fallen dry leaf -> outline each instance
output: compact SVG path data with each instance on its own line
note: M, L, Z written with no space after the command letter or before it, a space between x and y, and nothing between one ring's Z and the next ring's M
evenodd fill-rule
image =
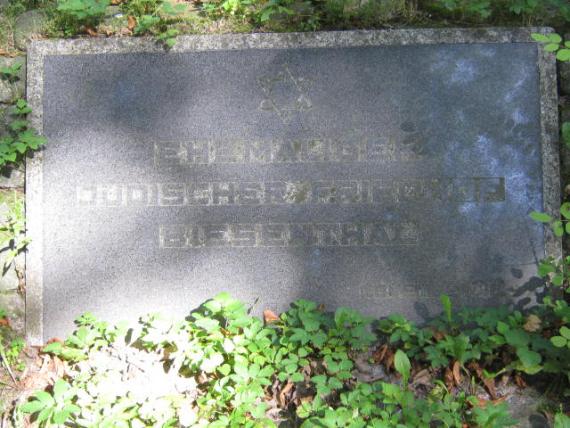
M541 329L541 321L539 317L533 314L530 314L527 318L527 319L523 327L527 332L535 332Z
M393 367L394 363L394 359L395 355L393 351L389 348L388 348L386 352L386 354L384 358L384 364L387 369L389 369Z
M128 23L127 28L131 31L133 31L137 24L137 21L135 17L130 15L127 17L127 21Z
M526 382L519 373L516 373L514 377L515 384L520 388L525 388L527 387L527 383Z
M267 309L263 311L263 316L265 324L270 324L279 321L279 317L272 311Z
M0 48L0 56L13 57L14 57L18 56L18 52L14 51L8 51L4 49Z
M376 364L381 364L384 359L388 348L388 344L384 344L374 351L372 358Z
M2 318L0 318L0 326L6 327L10 328L11 327L10 320L6 317Z
M283 389L282 389L277 397L277 400L281 408L286 408L287 400L287 396L289 392L290 392L294 385L291 381L287 381L287 383Z
M85 28L85 32L89 35L93 37L97 37L98 35L97 31L91 27L90 28L89 26Z
M478 363L473 361L468 367L475 372L479 378L483 383L487 391L494 401L497 397L495 383L494 378L486 378L481 368Z
M415 374L412 380L413 385L414 384L421 385L427 385L425 386L431 385L432 376L431 375L428 369L422 369Z
M462 381L462 377L460 371L461 367L460 362L456 360L453 365L452 368L452 373L454 381L456 386L460 386L460 385Z

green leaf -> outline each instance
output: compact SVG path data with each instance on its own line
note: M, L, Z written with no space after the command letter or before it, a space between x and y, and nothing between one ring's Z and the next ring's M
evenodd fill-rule
M399 349L396 352L394 359L394 366L397 372L402 376L403 380L403 384L407 384L407 382L410 376L411 368L411 364L409 359L406 353Z
M534 41L542 43L546 43L550 42L550 39L545 35L537 33L533 33L532 32L531 37Z
M515 329L507 331L504 335L506 340L508 344L516 348L526 347L530 341L529 335L524 330L520 329Z
M530 217L535 221L543 223L549 223L552 221L552 217L549 215L545 213L536 211L534 211L530 213Z
M301 373L297 372L295 373L293 373L290 377L291 382L301 382L304 380L304 376Z
M568 340L570 340L570 330L568 327L564 326L563 325L560 329L560 332L561 336L562 336Z
M33 394L36 398L47 406L52 406L56 403L52 396L48 392L44 391L38 391Z
M19 409L24 413L32 414L38 412L45 407L45 403L42 402L38 400L33 400L28 402L27 402L20 406Z
M554 276L553 275L551 282L552 280L552 284L556 286L562 286L563 282L564 282L564 278L562 274L558 274Z
M570 202L566 202L561 205L560 210L561 215L566 219L570 220Z
M539 264L538 271L538 275L543 278L547 276L548 274L556 272L556 268L551 264L547 262L542 262Z
M556 56L559 61L570 61L570 49L562 49L557 52L557 56Z
M55 383L53 387L54 395L54 397L62 397L66 391L70 390L70 385L66 382L61 379L58 379Z
M207 373L211 373L215 371L224 361L224 359L222 355L218 353L215 353L202 361L202 364L200 365L200 369L205 372Z
M444 294L440 296L440 301L441 301L446 318L449 323L452 321L452 304L450 299L449 296Z
M554 43L559 44L562 42L562 38L559 34L555 33L550 33L552 34L548 34L548 38L551 43Z
M561 132L562 134L562 139L565 145L569 147L570 147L570 122L566 122L562 124Z
M540 355L536 352L528 349L529 348L517 348L517 355L525 367L534 367L540 364L542 359Z
M218 367L217 368L218 372L219 372L225 376L228 376L231 371L231 366L228 364L224 364Z
M559 44L551 43L552 44L548 44L544 47L545 51L550 52L556 52L560 47L560 45Z
M556 220L552 225L553 232L556 237L562 237L564 234L564 227L561 221L560 220Z
M43 353L51 353L55 355L59 355L61 353L63 345L61 342L52 342L43 347L42 350Z
M550 338L551 343L556 347L560 348L565 347L568 341L567 340L567 339L561 336L554 336Z
M502 334L504 335L509 331L509 327L505 322L499 321L497 323L497 331Z
M201 318L197 320L196 319L195 324L196 326L203 329L208 332L211 332L219 329L220 326L218 321L210 318Z

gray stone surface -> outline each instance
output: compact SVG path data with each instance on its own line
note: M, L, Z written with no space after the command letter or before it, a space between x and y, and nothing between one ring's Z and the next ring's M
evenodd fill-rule
M0 172L0 188L23 188L25 184L25 173L22 167L18 168L14 168L9 166L4 168Z
M14 27L14 43L17 48L24 51L27 49L27 44L32 40L39 38L45 30L48 19L46 14L40 10L31 10L24 13L17 17Z
M13 91L12 90L12 84L6 80L0 79L0 103L10 103L12 100L13 94L12 96Z
M559 191L554 63L528 37L533 30L435 30L183 37L168 54L149 40L58 41L33 43L29 56L28 96L34 110L33 122L50 140L43 153L28 162L28 226L33 240L27 261L28 336L35 341L69 332L76 315L88 310L108 319L132 318L150 310L182 315L219 291L227 291L261 309L283 310L295 298L315 299L329 307L350 306L379 317L396 311L420 320L438 310L440 293L448 293L457 304L530 303L541 282L535 277L537 260L547 253L558 255L559 243L528 217L530 210L556 211Z
M0 308L4 309L11 323L11 326L15 333L19 334L23 334L25 330L25 326L24 322L25 318L25 302L22 296L14 291L9 292L0 292Z
M10 103L19 98L24 97L25 92L26 70L26 60L25 56L15 57L16 58L4 57L0 57L0 67L11 67L16 64L20 64L20 68L16 78L9 80L5 78L0 79L0 103Z
M560 77L560 87L561 93L566 95L570 95L570 62L559 63Z

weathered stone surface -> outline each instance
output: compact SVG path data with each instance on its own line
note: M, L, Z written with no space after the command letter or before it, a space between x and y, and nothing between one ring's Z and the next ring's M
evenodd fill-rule
M72 328L72 319L87 309L112 321L154 310L183 315L216 292L227 291L261 309L282 310L293 299L309 297L329 307L352 306L377 317L396 311L421 320L439 309L439 294L448 293L457 304L527 303L541 281L536 278L536 263L549 244L543 228L528 217L530 210L555 210L559 199L557 152L553 144L557 130L554 64L535 43L528 43L530 31L444 31L363 32L182 38L168 54L147 40L65 41L35 43L30 53L29 87L35 122L50 140L41 157L28 163L28 224L32 240L28 262L28 317L35 317L32 338L60 336Z
M0 292L11 291L18 290L19 286L19 279L16 271L13 267L9 267L4 270L3 266L4 264L4 257L0 257L0 267L4 272L0 279Z
M0 79L0 103L10 103L12 100L12 84L6 80Z
M14 43L17 48L24 51L27 49L27 45L29 41L40 37L45 30L48 18L44 12L40 10L31 10L24 13L17 17L14 27Z
M16 64L20 64L20 68L15 78L9 79L4 78L0 80L0 103L8 103L12 102L16 99L24 97L25 92L26 72L26 61L25 56L15 57L16 58L4 57L0 57L0 67L12 67Z
M8 166L0 170L0 188L19 188L23 189L25 182L25 175L23 167L16 167Z
M7 316L10 320L12 329L18 334L23 334L25 329L25 303L23 297L16 292L0 292L0 308L6 311Z

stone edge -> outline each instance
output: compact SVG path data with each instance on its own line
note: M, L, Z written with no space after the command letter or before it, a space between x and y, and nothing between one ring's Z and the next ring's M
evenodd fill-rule
M546 34L552 32L552 28L530 27L528 28L416 29L343 31L302 33L267 33L181 36L170 52L253 49L320 48L341 47L475 43L534 43L530 37L533 32ZM63 55L139 53L155 53L166 52L153 38L127 38L47 40L32 41L28 48L27 65L28 69L27 98L32 111L31 123L41 133L43 129L43 65L46 56ZM37 346L43 343L43 299L42 158L42 151L27 159L26 168L26 196L27 234L32 240L28 247L26 259L26 329L28 342ZM537 44L540 91L544 210L552 215L557 215L560 204L560 176L559 172L556 61L554 57L543 50L542 45ZM545 228L545 249L547 254L559 258L562 254L561 240L553 235L549 228Z
M32 345L43 345L43 202L43 151L39 150L26 159L25 201L26 211L26 232L31 241L27 246L25 266L26 293L25 300L25 320L26 340ZM27 80L26 97L28 104L32 110L29 119L32 125L39 133L43 135L43 66L45 54L33 44L28 50L27 57Z
M545 51L542 45L537 44L540 87L541 137L542 149L543 191L543 210L554 218L559 218L560 214L561 194L560 159L559 138L559 126L557 72L557 65L555 55ZM554 235L550 227L544 227L545 239L545 254L559 259L563 255L562 240Z

